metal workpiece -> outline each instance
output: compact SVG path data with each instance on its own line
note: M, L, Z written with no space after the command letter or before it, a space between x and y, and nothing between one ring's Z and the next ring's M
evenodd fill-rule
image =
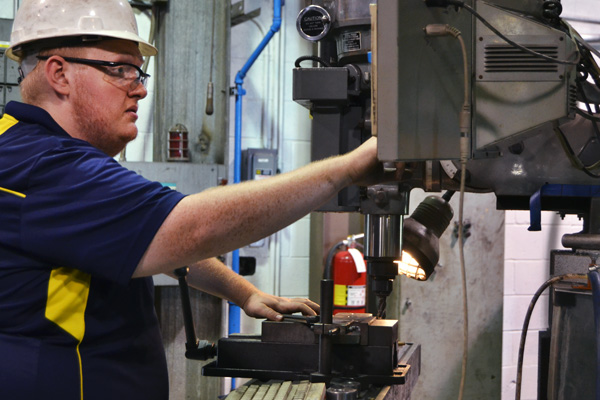
M262 325L262 331L261 340L266 343L280 343L313 345L318 343L318 338L310 325L296 322L269 323L265 321Z

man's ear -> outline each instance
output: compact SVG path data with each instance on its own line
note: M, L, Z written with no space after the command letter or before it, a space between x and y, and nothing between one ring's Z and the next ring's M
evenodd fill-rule
M71 66L65 60L58 56L51 56L46 62L44 68L45 75L49 85L60 95L68 95L70 92L70 85L72 82L70 79Z

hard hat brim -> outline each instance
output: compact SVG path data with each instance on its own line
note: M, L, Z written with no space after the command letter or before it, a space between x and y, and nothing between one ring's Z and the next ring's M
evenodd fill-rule
M101 38L129 40L137 43L142 56L155 56L158 52L156 47L134 33L114 31L115 32L107 31L103 31L101 35L91 35L93 36L97 36ZM20 54L22 48L27 48L29 44L40 41L42 38L38 38L27 41L20 42L17 46L10 46L6 51L6 56L15 61L20 62L24 55ZM82 38L90 36L90 32L82 31L80 32L74 32L73 34L62 36L64 39L81 37ZM49 36L49 39L55 40L60 39L60 37ZM83 39L81 43L86 43Z

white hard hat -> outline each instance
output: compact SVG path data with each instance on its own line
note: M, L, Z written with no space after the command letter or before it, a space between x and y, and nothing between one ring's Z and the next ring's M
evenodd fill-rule
M15 18L11 34L10 45L6 52L7 57L19 62L24 55L19 53L23 45L32 44L38 41L63 38L84 37L104 37L130 40L138 43L140 52L144 57L157 54L157 49L139 36L135 17L132 9L127 0L23 0Z

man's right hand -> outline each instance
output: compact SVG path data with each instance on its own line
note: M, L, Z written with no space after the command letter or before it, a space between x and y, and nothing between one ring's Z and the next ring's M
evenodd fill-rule
M385 171L382 163L377 158L377 137L372 137L356 149L342 156L348 164L348 170L349 176L353 184L360 186L368 186L388 182L399 181L404 171L405 163L396 163L396 171Z

